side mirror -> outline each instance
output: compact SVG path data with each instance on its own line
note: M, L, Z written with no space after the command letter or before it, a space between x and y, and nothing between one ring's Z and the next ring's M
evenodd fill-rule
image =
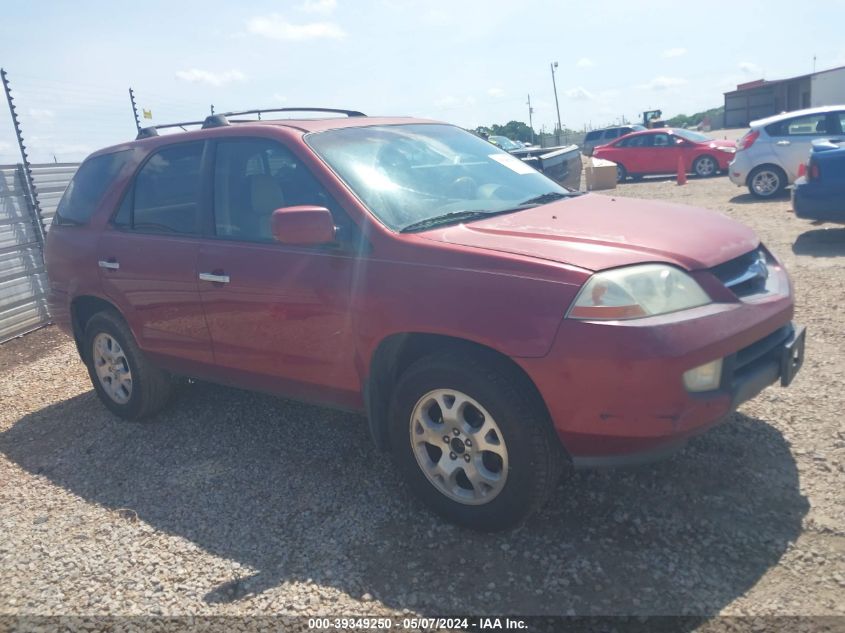
M335 225L330 212L326 207L310 206L298 206L284 207L274 211L271 218L271 229L274 239L283 244L292 245L311 246L329 243L335 240Z

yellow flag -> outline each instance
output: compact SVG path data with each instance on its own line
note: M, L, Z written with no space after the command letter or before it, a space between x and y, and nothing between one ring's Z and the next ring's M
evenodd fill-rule
M152 114L151 110L143 109L143 118L148 119L152 119Z

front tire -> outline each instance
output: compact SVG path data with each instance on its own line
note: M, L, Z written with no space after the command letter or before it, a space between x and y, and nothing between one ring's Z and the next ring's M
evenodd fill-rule
M693 164L693 171L698 177L705 178L714 176L718 173L719 167L716 159L708 155L697 157Z
M562 450L549 422L545 409L523 376L496 359L484 359L454 352L444 352L420 359L404 372L395 388L391 404L389 435L391 451L408 484L426 505L449 521L481 531L505 530L520 524L547 500L559 479L563 463Z
M617 173L617 183L624 183L628 176L626 168L619 162L616 167Z
M169 402L173 389L173 384L168 374L154 366L144 357L125 321L114 312L106 311L95 314L86 324L83 343L84 359L93 385L102 403L115 414L127 420L138 420L155 414Z

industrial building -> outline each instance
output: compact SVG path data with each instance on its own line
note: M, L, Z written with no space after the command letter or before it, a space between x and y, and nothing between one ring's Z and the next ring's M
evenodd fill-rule
M745 127L752 121L785 111L790 111L819 106L845 104L845 66L839 67L781 80L769 80L761 79L741 84L734 90L724 94L725 128Z

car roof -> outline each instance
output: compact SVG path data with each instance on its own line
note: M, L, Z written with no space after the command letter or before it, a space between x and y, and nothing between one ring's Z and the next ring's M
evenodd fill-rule
M763 127L776 122L793 118L797 116L808 115L823 113L840 110L845 110L845 105L830 105L786 112L760 119L752 121L749 126L753 128L758 127Z
M301 132L302 135L346 128L418 124L434 124L451 125L441 121L411 117L352 116L354 117L341 117L253 120L241 120L232 116L229 125L171 133L139 139L134 139L97 150L92 156L140 147L147 145L151 147L184 141L196 141L223 136L220 131L225 130L242 129L245 135L257 128L281 127ZM231 131L224 134L229 137Z

